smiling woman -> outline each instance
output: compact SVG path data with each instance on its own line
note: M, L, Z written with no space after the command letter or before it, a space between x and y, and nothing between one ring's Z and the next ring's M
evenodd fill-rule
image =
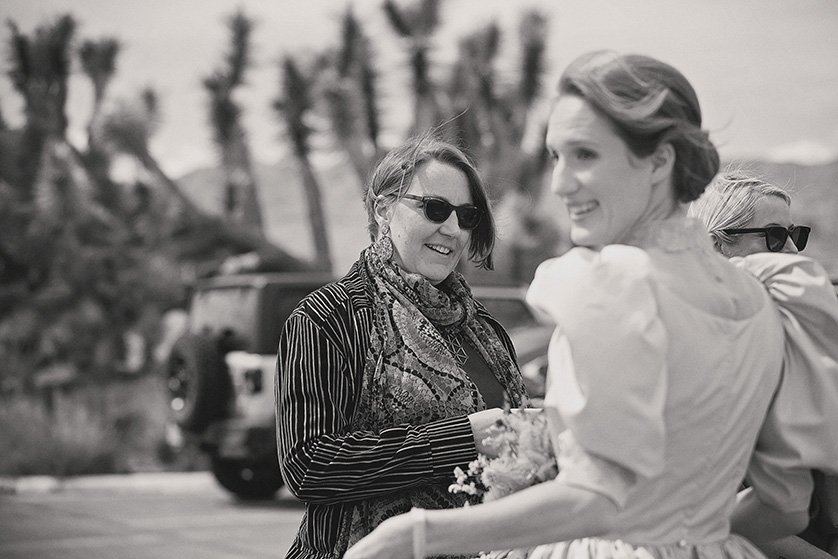
M517 366L513 344L505 329L474 297L463 276L455 270L464 252L478 267L491 268L495 233L493 217L482 179L468 157L455 146L428 134L412 138L386 155L374 171L365 193L371 243L344 277L306 297L289 318L280 337L276 392L279 458L285 484L306 506L307 516L287 557L337 557L389 516L416 508L449 509L463 504L464 497L447 492L453 470L475 460L483 433L503 415L503 406L521 406L526 400L525 384Z

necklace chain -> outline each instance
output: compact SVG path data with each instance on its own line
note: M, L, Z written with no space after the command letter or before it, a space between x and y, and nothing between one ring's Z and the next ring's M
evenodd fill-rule
M449 329L445 329L442 333L447 346L450 352L460 366L464 365L468 358L468 356L464 347L462 339L459 333Z

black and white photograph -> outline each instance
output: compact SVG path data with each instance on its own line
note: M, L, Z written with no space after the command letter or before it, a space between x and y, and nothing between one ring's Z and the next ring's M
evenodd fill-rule
M820 0L4 0L0 12L0 556L4 559L192 559L838 559L838 1Z

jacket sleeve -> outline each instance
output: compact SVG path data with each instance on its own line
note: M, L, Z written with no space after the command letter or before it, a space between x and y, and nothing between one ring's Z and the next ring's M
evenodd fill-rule
M812 487L811 470L816 469L832 474L838 473L838 301L825 271L816 261L798 255L762 253L731 260L737 265L749 271L762 282L777 308L785 334L782 378L762 429L747 476L762 500L782 509L806 509Z
M329 323L318 323L299 309L288 320L280 337L275 385L278 455L283 478L291 493L303 501L326 504L349 501L378 496L439 477L451 477L454 467L463 466L477 456L467 415L420 425L403 425L385 429L379 432L365 431L350 432L350 425L362 378L363 358L357 356L360 347L368 345L357 340L358 332L371 330L362 317L337 318Z

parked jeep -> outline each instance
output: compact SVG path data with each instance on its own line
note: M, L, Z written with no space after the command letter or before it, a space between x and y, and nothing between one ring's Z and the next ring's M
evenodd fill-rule
M195 440L210 459L213 474L222 486L242 499L270 498L283 484L277 461L273 380L277 361L276 353L280 331L288 316L303 297L332 279L326 274L270 273L221 276L202 281L195 289L190 306L188 330L173 346L166 369L171 421L168 427L170 443L177 446L179 437ZM539 321L525 301L525 288L502 286L474 286L473 293L507 329L517 350L520 366L534 404L538 405L543 395L547 347L554 325Z
M286 319L302 298L333 279L329 275L318 273L256 273L213 277L199 283L194 290L189 311L187 332L177 340L172 348L165 370L170 406L170 424L167 428L169 443L176 445L184 439L194 440L209 457L213 474L222 486L244 500L271 497L283 484L277 461L273 382L279 334Z

